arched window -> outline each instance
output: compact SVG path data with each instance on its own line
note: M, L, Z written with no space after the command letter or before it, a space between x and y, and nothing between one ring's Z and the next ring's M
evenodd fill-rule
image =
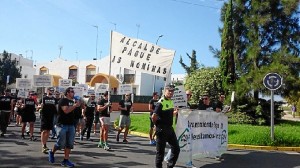
M73 65L69 67L69 72L68 79L72 79L73 81L77 81L78 67L74 65Z
M40 70L39 75L43 75L48 74L49 70L49 69L44 66L40 68Z
M96 76L96 66L91 64L87 66L86 67L86 83L89 83L94 76L95 74Z

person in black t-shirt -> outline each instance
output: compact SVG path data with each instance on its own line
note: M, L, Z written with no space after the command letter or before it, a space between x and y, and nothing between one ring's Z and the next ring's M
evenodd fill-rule
M87 130L87 134L86 139L89 140L90 140L90 136L91 130L93 123L94 118L94 114L96 107L97 104L95 100L95 94L90 94L90 96L88 100L85 104L85 108L83 114L83 118L85 121L85 126L81 133L80 140L83 140L84 135Z
M75 107L74 114L74 124L76 131L76 135L79 136L80 136L83 128L83 111L85 107L83 99L78 97L74 97L79 99L77 100L81 102L81 106L80 106L76 108Z
M55 98L53 96L54 88L49 87L47 91L47 95L40 100L41 112L41 138L42 148L42 152L47 154L49 149L48 148L46 144L49 137L50 131L53 127L53 122L54 114L56 114L57 113L56 104L55 105L56 101Z
M75 101L74 103L74 91L72 87L68 87L65 92L65 94L66 98L64 98L60 99L58 107L58 118L56 128L57 136L57 140L52 150L49 150L48 155L49 162L54 163L55 161L54 154L57 150L64 149L64 159L61 163L62 166L74 167L74 165L70 160L69 162L69 157L70 153L73 148L75 135L74 118L74 112L75 108L82 106L80 101Z
M34 128L34 124L36 120L36 116L35 113L36 109L35 107L37 104L36 99L34 99L34 93L30 93L29 97L24 100L24 104L20 107L23 109L22 114L22 120L21 137L23 139L25 139L24 133L25 131L26 123L29 122L29 126L30 138L31 141L35 141L37 140L33 135Z
M149 102L149 107L150 115L149 120L150 118L150 124L149 137L150 141L149 144L154 145L156 145L156 142L154 136L155 138L155 131L154 133L155 127L155 126L151 118L152 114L153 114L153 110L154 110L156 105L158 101L158 94L157 92L153 92L152 97L152 98Z
M59 93L61 92L55 91L55 99L56 113L54 113L53 122L53 127L51 132L52 136L51 134L51 139L55 139L56 135L55 125L57 124L57 115L58 107L58 103L61 98L62 95Z
M106 91L103 96L104 96L104 98L100 100L100 101L97 106L97 110L98 110L100 114L99 115L101 124L100 139L99 144L98 142L98 147L104 148L105 150L109 150L110 148L108 145L107 141L108 139L108 135L110 120L110 114L112 111L112 105L108 98L108 91Z
M8 89L6 89L3 96L0 96L0 124L1 132L0 136L3 137L7 130L7 128L10 122L11 114L12 116L13 106L13 99L10 95L10 90Z
M119 102L119 106L118 109L121 110L120 118L119 123L119 128L116 136L116 140L118 143L119 139L119 135L124 128L125 128L124 134L123 143L128 143L127 138L127 136L131 122L130 116L130 112L134 111L133 110L132 106L133 104L130 97L130 96L129 92L128 94L125 94L125 99L124 99Z

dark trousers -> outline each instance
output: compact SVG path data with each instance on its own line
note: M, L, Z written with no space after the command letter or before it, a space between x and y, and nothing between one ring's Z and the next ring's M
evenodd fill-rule
M5 112L1 111L0 114L0 120L1 134L5 134L7 130L8 125L10 118L10 112Z
M95 117L87 117L86 119L85 126L82 132L81 131L82 138L87 130L87 137L85 138L89 139L90 137L91 129L93 124L94 118Z
M173 168L175 165L178 158L180 152L179 143L178 143L176 135L172 127L168 127L162 128L157 127L156 130L157 141L156 142L156 168L162 168L162 163L164 158L166 143L167 143L167 141L171 148L171 152L170 159L169 159L167 167L169 168Z

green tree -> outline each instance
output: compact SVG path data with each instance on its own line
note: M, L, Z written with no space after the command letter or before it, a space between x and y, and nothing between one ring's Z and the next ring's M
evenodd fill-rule
M219 92L222 91L221 86L222 85L221 80L220 70L219 68L209 67L203 67L191 73L186 79L185 86L186 90L191 90L193 93L192 102L197 103L199 99L200 96L204 93L208 93L212 99L216 99L218 95Z
M11 54L10 54L5 51L2 52L0 59L0 90L2 90L2 91L6 88L7 76L9 75L10 77L8 83L9 84L15 83L16 82L16 78L20 78L21 76L21 68L18 68L17 65L17 61L15 60L11 60Z
M233 15L232 17L233 12L232 5L232 0L229 1L231 2L227 5L226 10L226 12L224 18L224 27L222 31L222 40L220 58L220 66L222 78L222 87L226 90L230 89L230 85L234 84L235 80L235 62L234 58L235 52L234 54L235 49L234 44L233 21Z
M190 56L187 52L187 55L190 60L190 66L186 65L183 61L182 56L180 56L180 58L179 62L181 65L185 70L188 75L195 71L195 70L199 69L199 63L197 61L196 51L194 49L192 52L192 56Z
M220 66L226 71L222 71L222 75L226 77L225 72L230 72L230 61L232 61L230 56L234 55L235 71L235 75L237 80L235 84L235 89L237 92L237 96L243 96L253 91L253 95L254 100L258 101L258 93L268 94L269 92L262 84L262 80L265 75L270 72L275 72L284 77L284 85L276 93L285 96L289 96L300 88L299 77L300 67L299 63L300 49L300 39L299 8L300 2L297 0L267 0L263 1L259 0L231 0L232 4L225 3L222 9L221 19L224 23L224 27L220 30L222 37L222 50L220 56ZM234 43L231 42L232 33L228 30L231 26L233 30ZM229 16L233 17L231 20Z

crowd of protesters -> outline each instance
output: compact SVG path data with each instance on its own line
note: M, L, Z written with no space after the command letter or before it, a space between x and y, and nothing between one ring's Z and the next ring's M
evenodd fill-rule
M25 139L25 131L31 141L36 141L37 139L34 135L34 127L37 113L40 117L40 135L42 150L43 153L48 154L48 161L54 164L55 160L54 154L58 150L64 149L64 159L61 163L62 166L72 167L76 166L69 159L71 151L75 143L76 134L82 142L84 140L91 141L91 131L96 135L97 125L100 121L99 143L98 147L107 150L111 149L108 143L108 136L110 121L110 114L112 111L112 104L108 97L108 92L106 92L100 97L97 100L94 93L81 98L76 96L72 87L67 88L64 93L60 93L50 86L44 95L38 100L36 92L30 92L26 98L19 98L15 95L11 95L10 90L6 89L0 97L0 128L1 132L0 136L4 137L7 131L7 128L11 121L16 121L15 126L21 126L20 134L20 138ZM157 92L153 93L152 98L149 102L150 120L149 140L150 145L156 145L157 152L156 159L156 167L161 167L164 153L164 149L167 141L171 146L171 154L168 160L168 166L173 167L176 163L179 153L179 148L176 136L172 127L173 119L173 115L177 116L177 111L179 107L174 107L173 103L171 99L174 89L172 85L167 85L164 94L160 100ZM130 113L133 112L133 104L130 94L125 94L123 99L119 102L118 110L121 110L119 123L117 130L116 141L119 142L120 133L124 130L122 143L128 143L127 136L131 122ZM213 110L217 112L222 112L225 95L221 93L218 100L214 106L210 101L208 94L203 94L200 99L197 106L189 104L187 108L203 110ZM51 139L57 139L52 148L48 149L47 142L50 136L51 131ZM188 102L192 96L191 91L186 91L187 98ZM29 124L29 128L26 128L27 124Z

